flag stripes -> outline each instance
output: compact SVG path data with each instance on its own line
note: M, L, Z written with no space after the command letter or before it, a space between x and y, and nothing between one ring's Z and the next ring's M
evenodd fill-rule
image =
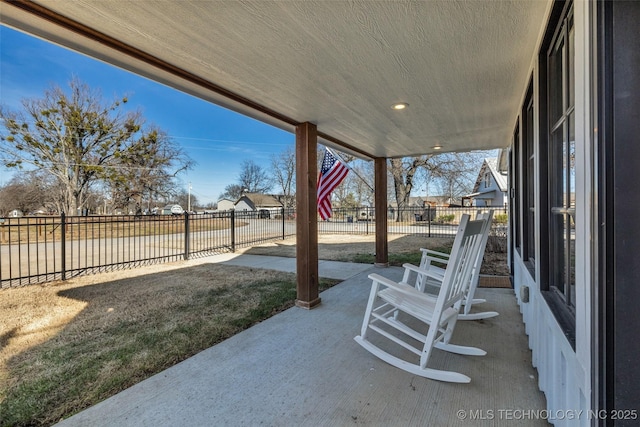
M347 166L336 157L329 149L325 149L325 153L318 180L317 189L318 193L317 197L318 211L322 219L325 220L332 216L331 194L336 187L341 183L346 176L349 170Z

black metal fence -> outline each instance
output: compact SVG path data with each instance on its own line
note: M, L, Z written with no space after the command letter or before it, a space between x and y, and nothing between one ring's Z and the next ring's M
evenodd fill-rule
M293 236L296 231L295 210L274 209L256 211L229 211L198 214L147 216L122 215L118 216L49 216L0 219L0 284L2 288L62 280L81 275L186 259L219 253L232 252L239 248ZM388 210L388 234L420 234L428 236L454 236L462 213L474 214L477 208L411 208L400 211ZM366 207L355 209L336 209L330 220L318 222L319 234L375 234L375 214L373 208ZM494 225L504 224L506 234L506 213L500 209L494 217Z
M462 214L468 214L474 217L479 209L494 209L493 233L504 233L506 237L507 210L501 207L480 208L476 207L410 207L399 210L390 207L387 212L387 234L420 234L429 237L446 237L455 235ZM319 222L318 229L320 234L338 233L353 234L375 234L375 209L370 207L363 207L354 209L334 209L332 217L328 220Z

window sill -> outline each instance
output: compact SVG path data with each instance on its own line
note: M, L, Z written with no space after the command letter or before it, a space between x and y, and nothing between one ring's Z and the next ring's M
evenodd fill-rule
M555 317L559 325L572 348L575 352L575 338L576 334L575 319L575 314L565 302L563 298L555 291L551 290L552 291L542 291L541 293Z
M535 272L535 266L533 262L529 261L525 261L524 264L532 279L535 282L536 277Z

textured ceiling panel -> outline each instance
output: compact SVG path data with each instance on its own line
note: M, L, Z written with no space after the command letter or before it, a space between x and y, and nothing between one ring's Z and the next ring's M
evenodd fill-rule
M252 1L78 1L37 1L42 6L236 95L232 101L204 86L180 78L90 40L44 24L3 3L3 22L46 38L256 118L287 129L293 124L307 121L317 124L319 131L373 156L394 157L432 152L433 145L442 145L445 151L464 151L508 146L549 4L545 1ZM410 104L405 111L393 111L390 105L400 101ZM256 111L253 104L265 107Z

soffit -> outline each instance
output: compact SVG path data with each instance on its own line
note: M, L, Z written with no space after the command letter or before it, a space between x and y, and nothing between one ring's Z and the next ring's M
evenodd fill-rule
M191 80L105 45L99 36L88 38L13 7L11 3L2 3L2 22L284 129L293 130L296 123L313 122L322 135L346 143L358 151L377 157L395 157L430 153L437 144L445 151L465 151L509 146L518 111L550 3L546 1L292 1L92 1L71 1L35 1L41 6L193 76ZM403 111L392 111L391 104L405 101L410 107Z

